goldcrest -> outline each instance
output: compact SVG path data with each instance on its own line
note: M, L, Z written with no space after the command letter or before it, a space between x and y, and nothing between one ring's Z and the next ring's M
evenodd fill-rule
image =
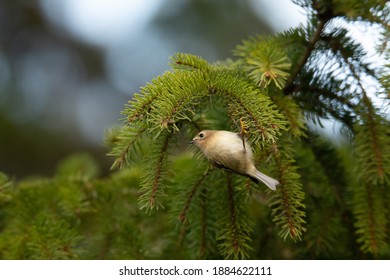
M199 148L212 164L220 168L226 169L250 178L253 181L257 183L262 182L272 190L276 190L276 186L280 183L278 181L262 173L254 166L253 159L253 153L251 147L245 139L245 145L240 134L228 131L218 130L205 130L198 133L190 142L195 144Z

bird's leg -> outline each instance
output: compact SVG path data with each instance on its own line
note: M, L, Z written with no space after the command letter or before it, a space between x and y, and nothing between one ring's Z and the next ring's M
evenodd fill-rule
M243 117L241 117L240 120L240 132L242 140L244 150L246 150L245 141L245 137L247 133L246 126L243 120Z

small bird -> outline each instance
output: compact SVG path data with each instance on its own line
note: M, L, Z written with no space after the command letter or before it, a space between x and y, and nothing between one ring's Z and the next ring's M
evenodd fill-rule
M218 130L205 130L198 133L190 142L195 144L199 148L212 164L220 168L226 169L247 177L256 183L262 182L272 190L276 190L276 186L280 183L278 181L262 173L254 167L252 150L246 139L244 143L240 134L228 131Z

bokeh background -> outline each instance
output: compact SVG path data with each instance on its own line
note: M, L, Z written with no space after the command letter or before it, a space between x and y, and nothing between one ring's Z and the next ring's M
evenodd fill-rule
M105 131L119 123L124 105L139 88L158 75L169 69L169 57L176 52L186 52L201 56L211 62L232 57L231 50L244 39L259 34L272 34L298 25L306 21L305 12L288 0L228 0L39 0L1 0L0 5L0 171L17 178L35 175L51 176L54 172L57 162L68 154L83 151L90 153L99 161L102 173L107 173L113 160L106 156L107 150L104 145Z

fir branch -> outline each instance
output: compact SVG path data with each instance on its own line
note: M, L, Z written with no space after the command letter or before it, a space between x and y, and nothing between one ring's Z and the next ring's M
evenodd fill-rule
M175 131L179 131L178 125L182 122L191 122L196 113L196 108L207 93L207 85L202 73L203 72L197 71L192 72L185 71L181 72L175 72L164 76L165 80L161 82L160 86L163 86L161 97L155 100L154 102L148 119L153 129L157 129L161 132L161 129L167 129L172 132Z
M316 93L323 98L328 100L331 101L326 103L329 103L335 101L339 104L341 104L346 107L347 107L350 112L354 111L356 106L351 102L350 97L342 96L344 95L339 95L330 89L338 86L336 84L336 80L331 86L331 88L330 87L326 87L326 85L320 84L323 82L317 81L313 81L313 83L308 85L302 85L296 86L293 90L294 93L301 92L305 92L309 94L314 94ZM340 85L339 89L342 86ZM329 83L329 78L328 81Z
M220 219L218 226L220 228L217 234L216 239L221 242L218 246L220 252L224 258L231 259L244 259L248 258L251 248L249 244L250 240L250 234L252 231L248 224L248 220L246 216L247 211L246 208L246 202L243 198L243 194L235 190L233 186L232 175L233 174L227 173L227 181L225 203L229 213Z
M200 186L201 186L208 175L210 171L210 167L209 167L196 182L191 189L191 190L187 197L186 201L180 213L179 218L181 222L185 222L188 210Z
M340 158L331 144L321 139L319 135L317 135L310 131L308 137L303 139L306 144L310 147L316 160L320 165L324 171L324 175L328 178L330 190L332 191L334 199L337 204L338 208L343 214L346 224L352 228L352 224L348 217L350 216L346 204L343 200L343 195L342 191L345 185L346 185L345 170Z
M204 73L208 72L210 67L208 62L200 57L195 55L179 53L177 53L172 57L171 58L171 63L170 63L173 68L179 70L186 70L188 71L199 70Z
M360 78L357 74L353 65L347 60L345 60L349 66L353 76L356 80L362 94L361 100L364 107L362 110L361 116L365 121L361 126L357 124L353 127L356 129L356 149L364 174L363 180L367 182L371 182L375 184L379 181L380 184L390 181L390 141L386 134L389 130L389 121L384 119L376 113L373 105L364 87Z
M216 226L215 217L216 213L215 209L217 204L213 193L207 188L207 184L203 184L200 188L196 197L191 207L188 212L187 217L181 225L178 247L181 250L188 249L193 257L203 259L216 257L217 249L215 236ZM188 242L187 249L183 244L187 241Z
M302 71L308 60L315 49L317 42L321 39L321 35L324 29L327 22L327 21L323 20L319 20L315 28L315 30L311 37L307 43L307 46L305 51L301 56L298 62L287 80L283 90L284 94L289 95L291 95L295 86L294 82Z
M304 117L301 110L298 105L294 100L287 96L274 95L270 97L271 99L283 114L287 121L288 126L293 136L298 137L306 136L305 135L306 128L305 124Z
M355 139L358 162L360 163L363 173L363 181L376 184L379 180L380 185L386 181L390 180L390 171L388 171L390 166L390 153L389 149L390 143L386 134L389 129L389 122L380 116L378 116L365 88L359 75L355 67L349 59L349 57L346 53L341 51L340 54L344 62L349 69L352 76L356 82L361 94L361 102L360 107L357 108L356 113L360 114L360 117L364 120L362 124L357 124L353 127L355 130ZM362 67L365 69L368 67Z
M228 202L230 218L231 225L230 223L232 235L232 242L234 255L237 255L239 250L239 244L238 229L235 205L234 200L233 188L232 183L231 174L227 174L228 181L227 188Z
M285 130L285 121L283 117L276 109L269 98L266 95L262 94L248 83L224 73L216 76L211 82L210 90L212 93L222 97L227 104L227 111L233 122L238 122L242 117L247 125L247 129L253 139L251 141L258 145L269 142L274 143L281 130Z
M388 252L389 248L387 229L389 223L388 216L388 210L386 206L386 196L383 192L383 189L377 187L373 188L367 184L362 184L356 187L354 199L354 212L356 219L355 225L357 228L356 233L358 236L357 240L361 245L362 252L367 252L372 254L375 256L383 255Z
M143 134L146 132L146 126L137 127L136 124L132 126L124 126L118 131L111 131L108 135L109 140L112 150L107 154L110 156L115 156L116 158L114 162L111 167L111 170L118 168L121 169L127 164L128 164L133 154L137 152L137 147L139 143L142 139Z
M308 224L311 224L307 234L304 239L307 240L305 250L310 253L313 259L317 259L321 258L326 257L326 259L333 255L339 250L344 253L344 257L348 257L347 252L342 251L345 247L340 245L340 234L344 233L343 230L343 226L341 222L340 217L338 212L328 212L326 208L316 208L311 215L311 220L308 221Z
M359 83L361 78L360 78L359 74L364 74L376 79L375 73L370 68L369 64L364 62L364 58L367 54L362 45L356 42L349 36L349 32L347 29L339 27L335 27L328 32L329 33L322 36L322 42L326 44L323 47L322 51L326 51L326 48L329 48L330 50L337 59L341 65L346 66L349 70L353 78Z
M334 78L335 73L317 73L312 69L305 69L305 72L300 75L301 83L293 89L294 99L304 111L307 116L313 116L314 120L319 117L328 119L330 117L340 121L352 131L353 123L355 115L356 105L353 101L354 99L353 95L350 91L350 85L345 84L345 81Z
M208 193L207 188L203 186L200 191L198 198L199 198L197 207L196 216L191 223L187 217L181 220L182 223L178 240L178 249L183 250L182 245L186 236L189 232L193 234L187 239L192 240L190 247L196 251L196 256L200 259L205 259L210 253L212 251L211 244L208 231L212 228L209 221L210 210L212 210L208 208ZM186 213L188 210L186 208Z
M354 128L355 132L355 150L359 171L358 173L362 181L376 185L388 184L390 181L390 142L388 134L390 123L378 115L367 112L366 115L367 122L355 124Z
M304 210L305 206L303 202L304 194L301 189L301 185L299 181L299 175L296 170L298 168L294 165L295 161L288 155L288 143L283 143L283 148L274 145L274 153L275 163L279 174L278 178L280 183L275 193L271 199L271 203L269 205L272 209L273 220L280 229L279 234L284 240L288 237L294 240L301 240L302 234L307 230L304 226L305 222L304 218L305 214Z
M307 210L313 218L308 223L312 226L308 230L308 235L306 240L310 240L315 236L326 241L330 248L325 248L329 253L334 252L341 247L338 243L340 242L339 236L342 231L345 236L355 236L355 228L353 222L354 217L350 208L350 204L344 198L351 196L346 193L346 187L350 185L347 179L347 169L338 151L330 141L326 141L319 135L309 130L307 137L303 138L305 147L310 147L312 153L314 162L310 161L306 153L302 155L302 161L309 166L306 168L312 168L311 172L307 172L307 170L301 170L302 178L309 173L313 172L313 177L306 179L307 184L313 184L313 191L307 191L309 197L315 203L312 207L312 211ZM349 242L346 247L351 255L359 254L359 246L354 238L349 238ZM319 224L321 227L325 225L324 219L328 219L329 225L329 230L312 230ZM319 178L318 169L323 170L324 178ZM316 242L308 241L310 246L317 246ZM331 213L326 210L332 208L337 210ZM314 255L322 254L321 249ZM323 185L319 182L323 182Z
M150 211L157 207L161 207L163 206L159 199L161 196L165 196L164 191L164 184L163 179L167 180L168 179L165 168L168 155L169 142L172 136L170 133L166 132L155 142L154 148L151 149L149 157L146 158L143 164L144 175L141 179L141 186L140 191L142 194L139 198L140 209L146 209L146 211Z
M177 245L178 250L184 251L188 250L191 255L202 259L212 257L217 252L215 237L215 224L216 206L219 202L215 197L215 193L210 191L208 188L211 184L219 185L220 177L216 177L211 166L207 164L206 172L201 168L192 160L186 164L182 161L175 163L182 172L186 165L186 170L183 175L176 178L172 197L170 207L172 211L172 217L174 222L181 221L178 225L179 231Z
M241 66L248 75L254 82L254 83L263 88L267 87L272 83L279 89L283 88L288 76L288 71L291 66L291 64L284 50L277 40L277 38L271 37L262 37L258 36L257 38L252 38L236 48L235 53L237 56L241 57L238 61L238 65Z
M157 86L162 78L158 77L153 79L151 83L146 86L141 88L140 93L141 94L135 93L132 99L128 103L125 108L122 112L123 115L127 115L127 122L134 123L138 121L143 121L148 115L151 110L152 103L158 98L161 92Z
M207 254L208 248L208 234L207 232L209 228L208 219L209 212L210 210L207 203L208 201L208 192L206 188L203 188L200 193L201 221L200 241L199 244L199 254L198 254L200 258L204 258Z
M163 75L156 78L146 86L141 89L141 94L135 94L133 98L122 113L127 116L127 120L131 123L139 121L147 124L152 129L157 129L161 128L165 129L170 128L177 130L177 122L186 120L190 120L194 113L193 109L206 92L207 86L207 82L203 72L199 71L176 71L174 72L167 72Z

